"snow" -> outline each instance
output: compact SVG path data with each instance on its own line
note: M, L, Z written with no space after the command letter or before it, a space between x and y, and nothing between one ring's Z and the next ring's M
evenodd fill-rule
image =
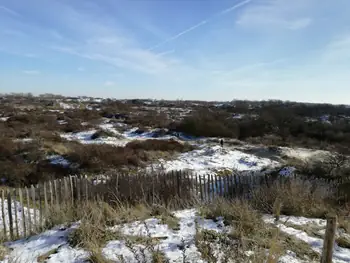
M205 219L198 216L196 209L186 209L172 213L179 219L179 230L172 230L167 225L161 224L160 220L156 218L150 218L143 221L139 221L111 227L110 230L118 231L127 236L132 236L158 238L159 242L154 247L155 251L161 251L168 258L170 262L178 263L183 262L183 256L184 254L187 262L204 262L195 244L196 226L200 229L211 230L220 233L226 233L231 229L223 225L223 218L218 218L215 222L210 219ZM85 262L89 255L89 252L79 248L73 248L68 245L68 235L80 225L76 223L67 228L58 227L33 237L5 244L10 248L9 255L0 263L18 262L37 262L37 257L45 254L51 251L53 253L49 257L46 262L65 262L70 263ZM102 248L102 254L109 260L116 262L121 262L120 258L123 257L126 262L134 263L139 262L135 257L135 254L142 258L142 254L146 255L146 259L150 258L150 250L141 244L129 244L124 240L114 240L109 242ZM322 249L323 243L321 239L309 236L305 232L286 226L283 222L276 225L284 232L308 243L316 252L320 253ZM325 220L313 218L295 217L291 217L281 216L281 222L286 221L298 225L310 224L310 223L325 227ZM350 262L350 249L346 249L335 246L333 262L338 263ZM299 259L293 251L288 250L285 255L281 256L278 261L280 263L305 263L309 261ZM264 218L265 223L273 223L273 217L267 214ZM215 249L214 254L220 255L220 247L213 243ZM252 255L254 251L245 251L245 255Z
M63 120L58 120L58 122L57 120L58 124L63 125L67 124L67 121Z
M221 146L210 146L202 146L200 149L180 154L177 159L168 161L160 160L161 165L166 171L179 170L190 170L202 175L208 174L221 169L234 169L238 171L259 171L267 167L272 167L278 165L278 163L266 158L260 158L253 155L247 154L237 150L232 150L220 147Z
M285 155L289 157L304 160L309 160L313 158L321 158L326 156L329 155L329 152L320 150L316 150L303 148L296 148L280 147L281 153L283 155Z
M22 221L23 223L22 210L23 210L27 221L28 219L28 215L30 216L31 220L31 222L34 222L34 209L30 208L29 210L27 207L22 207L19 201L12 201L11 204L12 217L13 219L15 218L15 214L17 214L17 220L19 232L20 235L24 234L23 232ZM4 209L5 223L6 229L9 236L9 213L8 204L7 200L2 200L0 197L0 213L2 213L2 209ZM0 218L0 232L2 232L4 228L4 223L2 215ZM38 209L36 212L36 217L37 221L38 221L40 217L40 213ZM15 228L15 222L13 222L14 230ZM4 203L4 207L2 207L2 203ZM17 205L17 210L16 208Z
M171 135L172 134L163 135L160 133L160 129L156 129L146 132L139 134L135 132L139 129L137 128L133 128L121 133L114 126L125 127L125 124L121 123L109 124L111 123L100 124L99 127L101 129L112 133L117 137L103 137L95 139L91 139L92 135L98 130L94 129L85 131L73 133L67 133L59 135L64 139L78 141L83 144L108 144L116 146L124 147L128 142L135 140L143 140L152 139L167 140L172 139L186 141L190 141L195 139L193 137L187 136L181 133L177 136Z
M232 114L232 118L235 119L241 119L246 115L242 114Z
M20 139L15 139L12 141L17 142L23 142L24 143L31 142L34 140L31 138L22 138Z
M180 229L177 231L172 230L166 225L160 224L159 220L155 218L151 218L144 221L139 221L114 227L115 230L121 230L123 234L128 235L150 237L160 237L160 243L156 245L155 249L162 251L171 262L183 262L183 253L186 257L186 262L205 262L200 258L200 254L195 245L196 221L200 229L207 229L219 232L224 230L222 219L217 222L207 219L202 219L197 216L194 208L175 212L174 215L179 218ZM12 259L19 263L26 262L37 262L37 257L51 251L55 251L46 262L84 262L90 254L82 249L70 247L67 242L68 236L74 229L78 227L78 224L73 224L70 228L65 228L57 227L36 236L30 238L8 243L7 245L11 250L10 254L0 263L10 263ZM130 250L125 241L121 240L114 240L107 243L102 250L103 255L108 259L120 262L120 256L124 256L125 262L135 263L139 261L134 257L134 253ZM133 245L133 250L140 255L140 251L146 248L142 245ZM150 256L149 251L146 256Z
M221 233L224 229L222 220L215 222L211 220L202 219L197 216L195 209L188 209L186 210L178 211L173 214L180 219L180 231L174 231L169 229L167 225L160 224L159 220L155 218L148 219L143 222L139 221L129 224L123 225L120 229L124 235L157 237L160 238L160 242L154 249L162 251L171 262L183 262L183 254L185 252L186 262L205 262L200 259L200 253L196 247L194 238L196 233L196 220L200 229L204 229L213 230ZM110 241L103 250L103 252L108 259L116 260L122 255L126 261L132 263L137 262L132 253L126 246L124 242L118 241Z
M0 117L0 121L6 122L9 118L10 117Z
M324 220L312 218L298 217L290 216L292 217L281 216L279 222L277 226L281 231L297 238L309 244L311 248L315 251L320 254L322 253L323 245L323 239L317 237L309 236L306 232L284 225L288 222L295 225L300 225L298 226L304 225L313 224L318 227L326 227L326 221ZM350 262L350 249L343 248L335 244L334 248L333 257L333 263L341 263ZM271 216L265 216L264 219L265 222L270 224L274 222L274 218Z
M76 108L75 105L71 104L67 104L67 103L60 102L59 104L61 108L66 109L72 109Z
M59 155L51 155L46 158L50 161L51 164L56 165L60 165L64 167L68 167L70 166L70 162L63 157Z
M288 250L287 252L286 250L286 255L284 255L279 258L278 263L307 263L310 261L307 261L301 260L297 258L296 253L293 252Z
M291 167L287 166L287 167L282 168L279 172L280 175L288 177L289 176L293 175L296 169L295 167Z
M73 249L68 247L67 242L67 238L69 234L78 225L74 225L71 227L66 229L59 226L51 230L45 232L36 236L14 242L9 243L8 247L12 250L5 260L0 262L5 263L15 262L18 263L26 263L37 262L37 257L45 254L55 249L58 249L58 253L54 257L49 259L47 262L76 262L83 254L85 258L89 254L80 250ZM60 261L56 261L56 259L62 260Z

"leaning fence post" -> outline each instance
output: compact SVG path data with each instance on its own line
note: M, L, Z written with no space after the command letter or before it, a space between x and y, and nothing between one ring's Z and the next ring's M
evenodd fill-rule
M327 219L327 223L324 241L322 255L321 259L321 263L331 263L332 261L333 251L335 239L336 230L337 222L337 217L338 216L334 215L333 216L329 216Z

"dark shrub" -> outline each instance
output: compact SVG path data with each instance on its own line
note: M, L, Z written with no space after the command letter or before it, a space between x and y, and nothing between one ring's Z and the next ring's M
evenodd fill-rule
M131 149L138 150L140 149L148 151L171 151L184 152L189 151L194 149L195 148L191 145L186 143L184 144L174 140L163 140L150 139L146 140L136 140L128 143L125 147Z

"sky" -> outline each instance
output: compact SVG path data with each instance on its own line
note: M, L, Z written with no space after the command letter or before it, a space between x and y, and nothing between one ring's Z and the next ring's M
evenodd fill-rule
M217 100L229 101L235 99L264 100L271 99L342 104L349 104L350 94L350 0L151 0L0 0L0 93L21 92L30 92L34 94L51 93L73 96L84 95L97 97L174 99Z

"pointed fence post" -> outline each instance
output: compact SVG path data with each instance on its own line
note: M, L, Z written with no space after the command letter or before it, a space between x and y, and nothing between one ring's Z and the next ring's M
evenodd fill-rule
M321 263L332 263L333 251L334 246L335 238L337 223L337 217L336 215L332 215L327 218L327 223L324 241L322 255L321 259Z

